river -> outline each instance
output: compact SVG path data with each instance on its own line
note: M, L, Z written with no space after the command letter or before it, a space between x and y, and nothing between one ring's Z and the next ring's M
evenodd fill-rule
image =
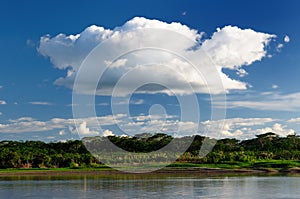
M55 199L72 198L88 199L97 198L113 199L154 198L161 198L165 199L172 198L229 198L254 199L252 198L275 199L300 198L300 176L245 176L219 177L167 176L137 177L124 177L118 178L106 176L86 176L36 177L0 177L0 199L37 198L51 198Z

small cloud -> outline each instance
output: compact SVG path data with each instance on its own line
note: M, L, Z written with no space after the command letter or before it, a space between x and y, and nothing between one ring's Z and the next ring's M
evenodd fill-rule
M69 107L78 106L78 104L68 104L65 106Z
M127 59L118 59L118 60L113 62L109 61L104 61L105 65L110 67L112 68L116 68L121 67L126 65L127 61Z
M61 135L61 136L66 134L65 130L61 130L60 132L59 130L59 135Z
M46 139L52 140L56 138L55 136L50 136L46 137Z
M110 104L106 102L101 102L103 103L99 103L96 105L101 106L109 106Z
M273 83L272 88L275 89L279 88L279 86L274 84Z
M0 116L3 115L2 111L1 113L0 111Z
M105 137L109 136L113 136L115 135L111 132L113 131L107 130L106 129L103 133L104 138Z
M188 11L184 11L184 13L183 11L181 15L183 16L186 16L187 12Z
M130 100L130 104L136 105L140 105L145 103L145 100L141 99L137 99L139 100L131 101Z
M237 70L236 74L241 77L243 77L247 75L248 75L247 71L241 68L237 69Z
M14 105L18 105L18 102L14 102Z
M85 121L81 123L77 129L78 134L82 136L87 136L98 135L99 133L99 132L91 130L91 129L87 127L87 122Z
M0 89L3 88L2 84L1 86L0 84Z
M52 104L48 102L34 101L33 102L29 102L29 104L36 105L52 105Z
M20 117L22 118L14 119L9 119L8 121L12 123L25 122L32 122L37 120L31 117Z
M26 40L26 45L31 47L35 47L36 45L36 44L33 40L29 39Z
M280 43L279 43L276 48L276 49L279 53L281 49L284 45Z
M289 123L300 123L300 118L293 118L287 121Z
M0 105L6 105L8 103L4 100L0 100Z
M130 137L126 134L124 134L120 135L121 138L128 137Z
M284 42L289 43L290 41L290 39L288 35L287 34L284 38Z

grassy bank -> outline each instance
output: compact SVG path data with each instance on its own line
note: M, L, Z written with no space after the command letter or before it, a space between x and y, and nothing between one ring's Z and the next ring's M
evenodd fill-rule
M208 173L213 174L232 173L232 174L245 173L300 173L300 161L282 160L271 160L269 161L257 161L252 163L236 162L227 162L216 164L204 164L182 163L174 163L167 166L153 173L168 173L181 174L179 173L188 174L186 173L195 174L206 174ZM124 174L124 173L106 166L104 165L99 165L94 168L41 168L15 169L17 168L1 169L0 172L0 176L37 175L101 175L120 174ZM159 167L159 165L152 165L156 167Z
M265 169L263 168L270 169L278 169L278 170L291 168L296 167L300 167L300 161L286 160L262 160L264 161L246 162L225 162L214 164L203 164L183 163L174 163L168 166L169 167L200 167L213 168L232 169Z

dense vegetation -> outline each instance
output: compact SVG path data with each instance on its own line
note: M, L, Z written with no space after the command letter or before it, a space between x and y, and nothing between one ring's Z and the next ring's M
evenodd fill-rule
M209 154L202 158L199 157L199 150L205 137L199 136L193 136L194 140L188 150L176 161L180 163L191 163L195 165L220 164L241 164L259 166L265 161L269 161L270 164L277 164L277 160L285 161L290 159L298 165L300 158L300 136L292 135L285 137L280 137L272 133L268 133L260 135L253 139L240 141L236 139L224 139L218 140L212 151ZM72 141L52 143L46 143L39 141L0 141L0 168L56 168L69 167L73 168L84 167L96 167L101 165L96 158L92 156L82 143L89 140L88 144L101 140L98 136L98 139L92 138L88 138L81 141L76 140ZM111 136L107 138L116 145L128 151L135 152L147 152L154 151L166 145L174 139L178 139L184 141L187 137L179 138L174 138L165 134L156 134L152 136L148 134L143 134L133 137L123 137ZM118 160L123 161L121 155ZM276 165L271 165L271 167L276 167Z

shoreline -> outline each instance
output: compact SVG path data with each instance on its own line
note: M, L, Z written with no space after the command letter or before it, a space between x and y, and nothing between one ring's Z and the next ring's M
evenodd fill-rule
M209 168L200 167L167 167L151 172L130 173L117 170L109 168L93 169L67 169L69 168L61 169L6 169L0 170L0 177L27 176L73 176L82 176L80 175L89 176L117 176L140 175L184 175L207 176L211 176L234 175L247 175L278 174L300 174L300 168L291 168L283 170L279 170L267 168L253 169L240 168L238 169Z

